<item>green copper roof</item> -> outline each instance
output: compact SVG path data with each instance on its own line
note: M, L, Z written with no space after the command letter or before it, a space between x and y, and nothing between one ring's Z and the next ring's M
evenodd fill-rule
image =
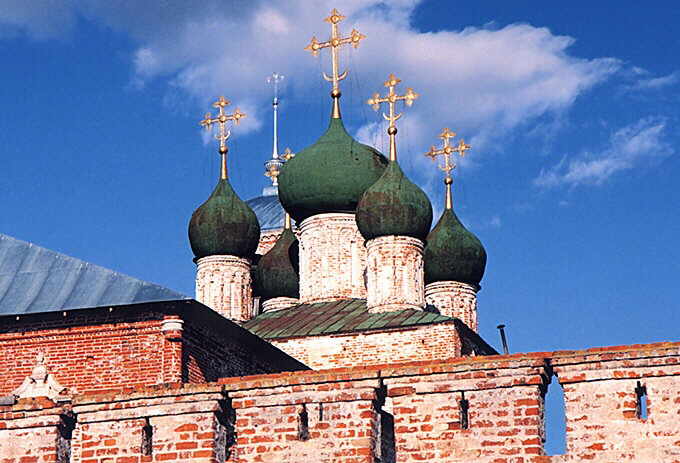
M430 229L433 214L431 204L426 194L406 177L396 161L391 161L382 176L371 186L364 193L358 205L356 212L357 225L364 238L368 240L378 237L391 235L408 236L424 240Z
M367 311L366 299L349 299L340 301L297 305L287 309L264 313L245 323L243 327L259 337L266 339L275 339L304 336L325 335L336 333L346 333L407 327L454 321L454 319L429 310L437 310L432 307L427 311L414 310L410 309L392 312L371 314Z
M478 285L483 276L487 258L485 250L479 239L464 227L452 209L446 209L436 226L427 237L427 243L424 254L424 267L426 283L441 281L455 281L474 285Z
M299 298L298 255L298 242L293 232L289 229L284 229L273 247L260 258L257 268L258 295L265 300L277 297Z
M363 192L381 176L387 164L386 158L376 150L353 139L346 131L341 119L331 119L328 129L317 142L302 151L283 165L279 178L279 198L283 206L298 223L311 215L332 212L354 212Z
M260 234L260 228L256 215L248 205L238 197L227 179L221 179L209 198L193 213L189 225L189 239L194 255L198 258L214 255L231 255L241 257L252 257L258 245Z

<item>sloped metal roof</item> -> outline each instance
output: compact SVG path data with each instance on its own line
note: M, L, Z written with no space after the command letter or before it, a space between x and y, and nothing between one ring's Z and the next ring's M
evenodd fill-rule
M160 301L187 299L187 296L161 286L134 278L6 235L0 233L0 315L6 315L48 312L70 309Z
M280 202L277 194L269 194L251 199L245 202L253 209L259 222L262 231L277 229L282 229L284 225L284 218L285 212Z
M354 332L415 326L446 322L454 322L454 319L429 310L424 311L411 309L384 313L369 313L367 307L365 299L350 299L339 301L297 305L287 309L264 313L247 322L242 326L263 339L276 339L305 336L324 335L345 332Z

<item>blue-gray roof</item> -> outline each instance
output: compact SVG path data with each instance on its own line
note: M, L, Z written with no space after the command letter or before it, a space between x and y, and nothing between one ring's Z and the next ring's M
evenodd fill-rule
M253 209L259 222L262 231L284 228L284 216L285 212L279 200L278 195L274 194L270 194L251 199L245 202Z
M52 251L47 249L0 233L0 316L7 315L58 311L70 309L160 301L187 299L187 296L158 285L130 277L90 263Z

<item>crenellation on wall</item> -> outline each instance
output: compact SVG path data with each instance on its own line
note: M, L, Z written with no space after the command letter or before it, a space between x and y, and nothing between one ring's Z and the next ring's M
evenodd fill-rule
M651 462L677 462L679 457L680 428L677 419L680 414L680 342L641 346L628 346L568 352L547 352L440 360L224 378L213 384L181 385L74 396L70 404L57 404L45 399L30 399L11 406L0 406L0 453L4 462L56 461L52 458L21 460L38 456L32 441L47 455L54 455L56 429L64 412L72 413L78 418L71 444L72 462L87 463L159 461L215 462L219 455L228 455L226 462L250 463L270 461L340 463L398 462L481 463ZM550 457L544 453L543 393L549 379L562 381L562 375L567 379L564 383L567 425L567 454ZM635 388L644 383L649 401L647 420L637 416ZM153 428L153 456L141 456L142 429L148 422Z

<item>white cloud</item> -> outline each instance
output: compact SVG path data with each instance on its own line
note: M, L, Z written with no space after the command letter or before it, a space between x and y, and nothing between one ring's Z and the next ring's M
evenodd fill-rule
M638 80L632 87L632 88L640 90L654 90L662 88L676 84L680 81L680 72L676 71L665 76L650 78L649 77Z
M665 138L666 121L660 118L644 118L637 122L616 131L612 135L607 146L599 152L585 152L571 159L566 156L556 165L548 169L543 169L534 181L535 185L546 188L562 186L595 185L601 184L615 174L673 154L674 150Z
M140 45L130 58L135 73L134 82L140 84L155 79L166 79L172 92L180 91L196 101L201 112L216 95L224 93L239 106L253 108L240 130L257 130L271 92L263 79L274 70L285 74L293 93L309 100L323 97L312 90L329 87L321 81L320 71L330 68L327 53L316 59L302 49L314 34L323 41L329 35L329 26L321 20L335 5L348 19L341 24L341 33L348 34L354 26L368 36L357 50L342 50L343 67L350 65L350 76L343 84L343 113L348 121L362 120L359 114L372 114L369 108L358 108L372 92L384 90L382 83L390 71L404 80L401 91L410 85L422 96L400 121L400 153L407 153L406 142L415 154L426 151L443 126L451 127L473 145L470 159L479 159L498 144L491 144L509 132L543 115L559 113L570 107L579 95L606 79L620 68L620 61L610 58L583 59L568 54L574 38L555 35L548 29L524 24L512 24L499 29L470 27L457 31L419 32L409 25L409 19L420 0L333 0L272 2L237 0L226 5L220 0L187 1L141 2L129 0L71 0L60 7L57 19L80 16L127 33ZM67 19L29 31L30 25L40 10L27 8L24 0L12 0L13 21L31 33L44 35L59 28L67 29ZM380 115L358 129L359 136L380 139ZM436 169L419 169L413 174L421 183L437 173ZM404 163L421 166L427 159L419 156ZM42 0L49 6L60 2Z

